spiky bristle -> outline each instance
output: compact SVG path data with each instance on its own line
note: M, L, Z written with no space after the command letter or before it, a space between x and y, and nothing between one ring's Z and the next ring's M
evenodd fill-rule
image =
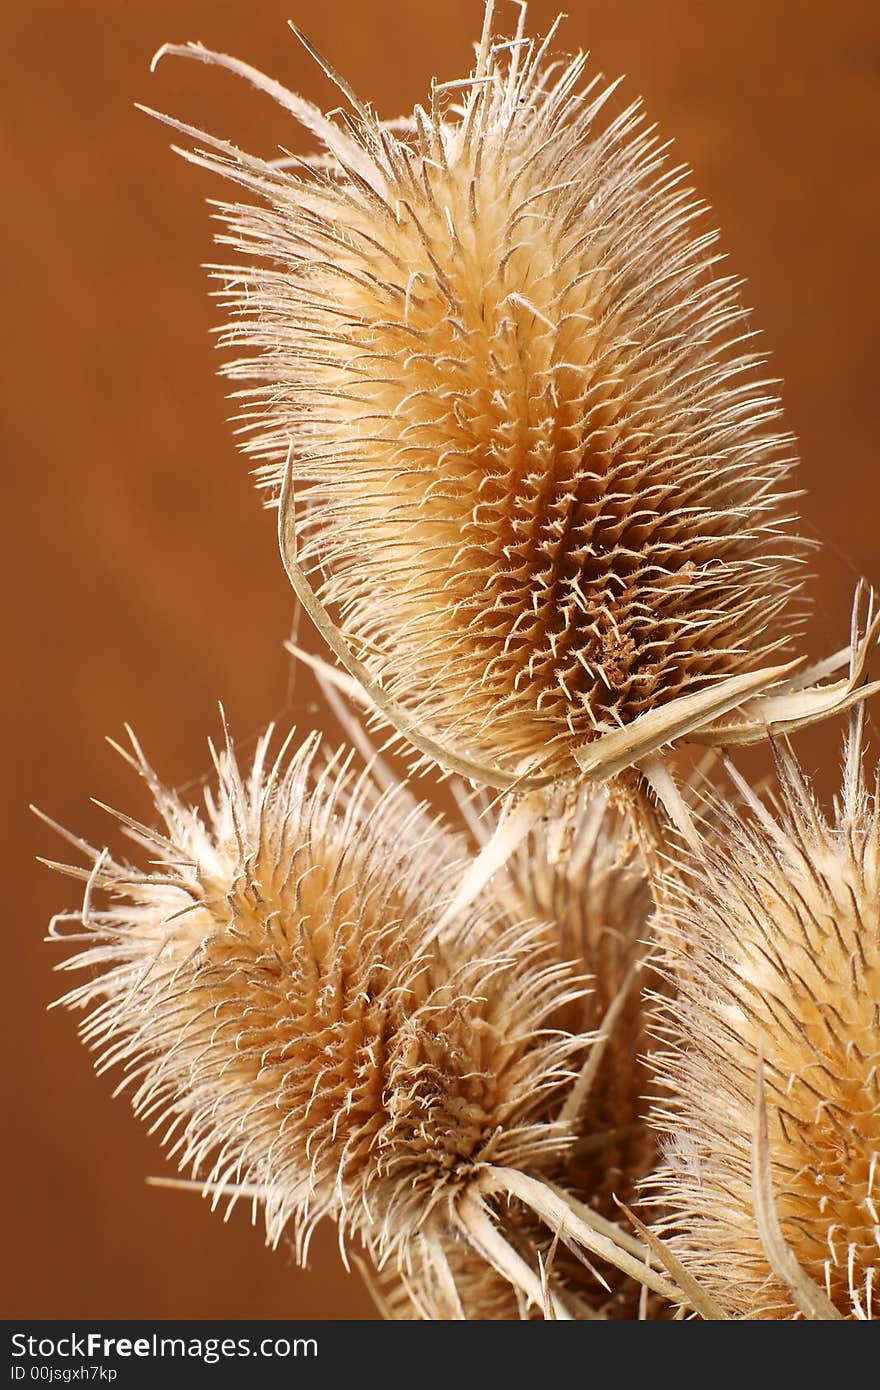
M618 1200L631 1205L637 1200L639 1183L651 1171L656 1159L656 1137L647 1122L650 1071L644 1059L651 1045L646 1026L646 990L660 985L650 968L652 898L644 870L621 818L600 792L580 793L566 805L559 801L507 867L525 912L548 923L548 941L556 953L589 979L590 989L553 1018L554 1025L593 1041L582 1053L582 1064L590 1066L590 1080L575 1106L567 1105L576 1138L557 1168L556 1181L583 1203L611 1220L619 1218ZM576 1285L588 1290L594 1309L615 1317L637 1315L643 1291L631 1280L608 1271L613 1296L600 1299L560 1252L558 1263Z
M589 980L589 989L568 1002L549 1019L552 1026L582 1040L573 1060L582 1070L563 1096L548 1096L545 1112L547 1120L559 1119L561 1106L574 1141L544 1173L548 1180L609 1220L620 1219L616 1198L630 1205L638 1198L638 1183L651 1170L656 1156L656 1139L646 1120L649 1071L641 1057L650 1044L645 1027L645 988L648 978L651 901L648 885L623 821L600 792L557 798L492 884L493 894L515 915L525 914L546 924L540 941L552 956ZM435 1248L415 1250L399 1285L388 1282L382 1289L382 1304L397 1316L463 1317L499 1320L531 1315L523 1297L462 1243L446 1247L439 1270ZM507 1242L525 1256L538 1254L547 1262L551 1286L562 1294L578 1318L658 1315L666 1305L647 1293L636 1281L603 1264L604 1285L562 1244L553 1253L550 1233L517 1202L509 1202L499 1217ZM480 833L491 835L491 821Z

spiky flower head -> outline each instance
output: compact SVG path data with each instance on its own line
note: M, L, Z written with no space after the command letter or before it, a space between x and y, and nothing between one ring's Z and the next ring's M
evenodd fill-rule
M405 1258L408 1243L454 1229L457 1203L484 1166L512 1164L525 1173L546 1167L569 1141L563 1127L543 1118L545 1096L564 1082L572 1040L544 1027L549 1014L579 985L567 968L546 958L529 927L512 925L485 903L439 935L435 924L454 883L460 845L399 788L385 794L338 755L322 763L316 737L268 762L269 736L264 737L245 780L230 747L217 758L217 785L200 812L160 785L135 746L135 762L150 784L164 829L130 826L149 863L141 868L95 853L83 909L63 933L80 947L65 966L90 972L64 1002L87 1012L81 1032L103 1068L120 1067L135 1110L159 1130L177 1163L219 1194L244 1192L264 1203L268 1239L276 1243L291 1222L302 1256L314 1223L326 1214L361 1240L376 1261Z
M558 797L493 881L491 891L513 916L524 914L544 924L540 941L553 960L568 962L578 976L587 977L590 988L565 1002L549 1019L552 1026L581 1040L573 1059L580 1071L563 1095L548 1095L544 1111L548 1120L563 1120L574 1138L544 1174L577 1202L611 1220L620 1218L615 1198L630 1204L637 1200L639 1183L653 1167L657 1140L646 1119L649 1071L642 1058L650 1045L646 1029L646 985L656 981L649 969L651 897L645 875L624 822L601 792L581 793L573 799ZM399 1285L383 1286L380 1301L397 1315L507 1319L529 1316L525 1299L463 1244L446 1250L442 1268L431 1246L415 1250ZM520 1204L509 1202L504 1212L504 1238L525 1257L537 1250L548 1263L549 1279L581 1317L630 1317L659 1307L636 1280L603 1264L604 1283L561 1245L550 1258L548 1234Z
M556 1166L555 1179L580 1202L611 1220L619 1218L619 1201L631 1206L639 1201L639 1184L653 1169L657 1156L656 1135L647 1120L651 1075L645 1059L653 1044L648 1031L648 994L661 986L651 966L653 904L645 870L623 818L601 791L590 789L563 806L559 798L508 864L508 873L520 895L523 910L548 924L548 939L554 951L590 980L590 990L567 1004L553 1019L555 1025L591 1041L581 1054L582 1072L559 1113L574 1127L575 1140ZM596 1311L611 1317L653 1316L661 1306L635 1280L606 1269L609 1286L603 1297L563 1251L556 1262Z
M672 1047L658 1059L659 1077L669 1098L655 1118L666 1136L664 1165L650 1187L669 1212L670 1247L728 1315L751 1318L876 1317L880 1229L880 813L877 791L865 792L857 736L850 742L845 796L831 819L822 814L801 772L788 754L781 757L781 792L774 817L752 797L752 815L728 826L721 849L709 850L678 890L662 921L666 961L679 993L663 1010L664 1028Z
M645 872L622 819L600 791L581 794L563 810L558 802L510 861L507 869L525 913L547 923L548 944L560 960L567 960L590 981L590 989L566 1005L553 1022L571 1034L599 1039L584 1050L583 1061L591 1060L590 1080L572 1108L577 1139L564 1156L567 1186L610 1218L616 1214L612 1196L630 1203L637 1183L651 1168L655 1145L645 1117L649 1073L643 1060L650 1044L646 1030L645 995L650 976L652 898Z
M288 468L281 517L290 574L307 606L398 727L445 765L497 786L528 773L554 779L576 774L575 752L602 735L759 668L798 627L801 551L789 500L792 440L778 429L779 400L762 377L736 281L718 274L713 244L681 168L672 168L636 103L607 121L602 114L614 89L585 78L587 60L553 55L552 38L494 41L491 3L472 76L432 87L430 103L406 122L383 123L325 63L351 108L333 119L241 63L195 45L165 50L222 64L267 90L323 143L312 160L269 163L172 121L202 145L188 156L236 182L260 201L225 206L223 236L244 263L216 268L233 316L224 341L242 353L226 370L245 389L245 446L274 497Z

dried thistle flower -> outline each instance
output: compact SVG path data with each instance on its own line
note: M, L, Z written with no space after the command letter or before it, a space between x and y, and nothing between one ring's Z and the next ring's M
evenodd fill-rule
M610 88L580 87L586 64L524 37L495 41L490 0L472 76L432 87L430 109L384 124L320 58L351 110L330 117L241 62L196 46L163 49L232 69L278 100L324 147L312 159L264 161L171 120L202 145L186 157L235 181L260 202L224 205L222 237L248 264L215 269L232 312L230 377L244 383L246 445L278 506L282 558L298 596L370 707L441 768L508 792L495 833L468 867L458 841L398 786L384 792L340 754L323 762L316 737L269 765L267 735L245 780L228 744L203 815L160 785L134 742L133 762L150 784L165 833L124 820L152 864L141 870L74 840L91 858L82 911L55 919L81 949L65 966L99 971L64 1001L87 1012L82 1034L205 1191L262 1204L271 1243L292 1228L300 1258L323 1215L365 1248L394 1315L596 1317L633 1310L632 1286L585 1287L584 1252L668 1299L677 1293L640 1242L613 1224L612 1199L644 1187L674 1213L645 1238L678 1283L681 1305L711 1316L872 1316L876 1242L879 800L865 793L856 717L843 810L825 821L792 761L783 759L783 803L776 823L753 797L754 824L729 823L730 844L706 850L660 749L682 739L727 746L795 728L865 698L865 663L880 634L880 615L859 586L849 648L806 672L772 664L800 630L803 550L790 490L794 456L773 384L762 379L735 281L715 277L714 235L691 231L701 213L635 105L603 124ZM610 796L638 837L661 915L668 974L680 996L657 1004L672 1049L658 1065L674 1097L656 1122L675 1136L658 1177L644 1120L644 1011L636 980L648 957L646 883L628 870L610 812L560 782L618 778ZM659 874L671 827L696 851L690 874ZM576 977L585 968L598 978L591 996Z
M651 1172L657 1156L656 1136L647 1121L650 1072L645 1059L652 1045L647 1029L647 990L662 987L651 969L653 904L649 884L623 818L600 792L592 790L563 805L559 799L509 862L508 870L528 914L548 923L551 948L590 980L590 989L553 1017L554 1025L593 1041L583 1054L580 1081L570 1089L561 1113L574 1126L576 1141L563 1155L555 1180L583 1204L614 1220L619 1217L618 1201L632 1206L638 1199L640 1182ZM592 1289L585 1291L595 1309L609 1316L634 1316L645 1309L644 1289L630 1279L609 1274L613 1297L598 1299ZM567 1266L570 1279L584 1286L573 1267Z
M677 981L678 997L660 1011L671 1049L658 1059L660 1079L670 1098L655 1118L666 1137L664 1166L648 1186L669 1210L669 1247L729 1316L752 1318L831 1317L870 1318L876 1315L880 1190L880 803L864 786L859 725L850 736L843 800L829 820L822 814L791 755L780 754L781 791L774 818L742 783L752 814L747 820L731 820L723 839L674 890L674 905L660 915L666 965Z
M574 1058L581 1070L563 1096L548 1095L544 1114L549 1121L562 1119L574 1138L545 1174L576 1202L613 1221L620 1216L615 1197L629 1204L636 1200L638 1183L651 1169L656 1153L655 1135L646 1122L648 1070L641 1057L649 1045L645 1030L644 991L652 896L623 821L602 793L580 794L572 800L558 797L491 885L491 892L514 917L525 915L545 923L541 943L553 959L569 963L578 976L589 977L589 989L567 1000L548 1020L552 1026L581 1040ZM378 1300L392 1315L508 1319L528 1315L521 1295L463 1246L448 1252L448 1265L439 1277L430 1248L422 1250L422 1265L413 1264L398 1288L386 1283ZM605 1285L598 1284L593 1272L560 1246L549 1264L549 1277L581 1318L635 1316L646 1307L642 1285L613 1269L604 1268ZM547 1259L549 1242L527 1210L511 1202L504 1214L504 1237L522 1253L537 1250ZM485 806L481 818L467 815L479 841L492 837Z
M384 794L337 755L320 768L316 737L268 765L269 735L261 740L246 781L229 746L216 760L218 782L201 815L159 784L135 742L133 763L148 781L166 829L161 833L123 819L151 863L142 870L92 850L83 910L58 919L81 948L64 968L88 969L91 978L65 996L66 1004L87 1011L81 1032L104 1068L122 1067L135 1110L161 1132L174 1158L216 1196L245 1194L262 1203L272 1244L292 1225L301 1259L315 1223L326 1214L339 1224L341 1242L354 1235L377 1263L406 1265L414 1240L431 1242L440 1261L448 1243L466 1242L541 1306L539 1275L505 1241L493 1219L492 1201L512 1183L557 1220L564 1205L535 1178L571 1143L565 1124L546 1118L546 1097L564 1086L578 1040L548 1026L547 1019L583 988L566 965L542 952L534 924L510 922L486 900L440 932L437 917L460 872L458 843L399 787Z
M629 1202L634 1183L649 1169L654 1139L640 1119L648 1075L641 1059L650 1044L645 1029L643 993L651 949L652 898L645 872L622 818L601 792L591 791L564 806L558 799L506 868L524 913L548 924L547 942L558 959L569 961L579 975L587 976L591 987L555 1014L554 1025L574 1035L600 1036L600 1046L590 1046L590 1089L577 1095L579 1143L565 1158L581 1177L577 1185L594 1205L608 1204L611 1192Z
M233 317L224 341L243 353L226 370L244 389L246 445L273 497L282 485L280 537L296 591L338 656L410 742L447 768L494 786L614 773L752 701L746 722L763 729L772 714L753 703L789 669L768 664L800 627L803 554L790 489L794 442L777 428L781 404L764 378L735 280L716 275L715 235L695 229L701 210L635 103L603 126L601 114L614 88L583 82L587 60L552 55L554 28L541 43L524 37L525 7L514 39L494 41L490 0L472 77L432 86L430 106L405 122L384 123L320 57L351 109L334 119L237 60L192 45L161 50L225 66L270 94L322 143L316 158L268 162L171 120L203 145L186 156L236 182L261 202L222 207L223 235L245 264L215 268Z

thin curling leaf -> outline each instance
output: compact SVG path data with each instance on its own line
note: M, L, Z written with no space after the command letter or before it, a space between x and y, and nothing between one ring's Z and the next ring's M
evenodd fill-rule
M607 734L576 750L575 759L580 769L593 780L608 780L633 765L637 765L662 749L700 731L705 724L739 705L756 691L774 685L792 669L792 663L731 677L699 692L671 701L668 705L641 715L631 724Z
M745 803L744 813L720 812L719 839L669 873L668 893L658 918L663 964L673 982L674 996L657 1008L657 1026L664 1042L652 1059L666 1098L653 1117L664 1139L664 1162L646 1185L666 1215L656 1228L694 1279L731 1317L872 1319L877 1314L878 1192L880 1166L880 804L865 782L859 715L851 719L843 794L830 818L823 814L790 754L779 754L780 789L772 812L737 778Z
M880 691L880 682L866 683L867 666L880 641L880 619L875 592L861 580L855 591L852 615L852 639L849 646L766 694L759 694L741 704L734 723L707 723L694 734L694 741L706 745L729 746L753 743L764 739L770 734L778 738L853 708ZM826 679L848 667L847 676L834 682Z
M475 68L468 79L433 85L430 104L404 123L382 123L323 58L319 60L351 108L330 118L233 59L197 47L169 49L240 73L275 99L322 142L320 155L282 167L171 121L196 141L186 157L230 179L255 200L223 206L223 236L241 263L214 268L231 315L224 342L237 353L227 372L242 388L244 445L274 497L287 470L279 530L290 580L342 664L363 686L375 709L430 761L490 787L527 789L559 780L615 775L623 743L631 764L682 737L732 711L727 695L753 699L785 674L778 657L802 623L801 573L805 550L791 506L792 440L778 429L779 400L763 378L735 281L717 276L713 234L699 228L701 211L635 104L613 118L605 114L612 90L586 78L586 59L559 57L519 28L513 41L495 41L489 4Z

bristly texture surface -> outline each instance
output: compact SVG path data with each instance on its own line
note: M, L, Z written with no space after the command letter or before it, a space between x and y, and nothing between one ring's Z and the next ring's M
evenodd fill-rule
M557 1160L571 1137L545 1117L547 1095L563 1085L574 1041L547 1027L548 1017L583 986L539 944L534 926L513 925L485 902L426 946L442 905L454 890L460 846L401 789L382 794L338 756L322 762L316 737L269 765L267 735L245 780L229 747L217 758L217 786L200 814L158 783L135 745L135 762L149 783L165 828L160 832L129 824L147 866L139 868L96 853L81 914L61 919L79 952L65 964L90 976L64 1002L87 1013L81 1031L103 1068L121 1068L136 1111L160 1131L179 1165L222 1193L240 1191L264 1204L268 1239L276 1243L291 1222L303 1257L312 1226L325 1214L362 1241L376 1262L404 1260L414 1238L443 1242L463 1191L487 1163L535 1172Z
M233 317L224 342L244 353L226 370L244 384L246 446L273 494L289 458L300 534L298 560L374 679L420 728L472 760L511 772L574 776L573 748L666 703L763 663L798 628L801 548L790 511L791 438L776 431L780 407L771 382L762 379L736 282L715 273L714 234L699 228L701 209L635 104L607 122L601 114L612 89L584 80L586 59L553 56L549 39L493 41L487 25L472 77L432 88L430 106L405 123L384 124L341 83L351 110L333 119L242 64L194 45L174 51L232 68L268 92L323 141L322 156L278 167L182 126L203 145L188 156L242 185L261 202L225 206L226 240L244 263L216 269Z
M651 975L645 964L650 954L652 900L648 882L623 820L600 792L579 795L570 806L553 805L546 821L531 833L508 867L524 913L548 924L548 944L559 959L568 961L590 981L590 990L567 1004L554 1019L554 1025L575 1035L603 1034L600 1060L594 1047L584 1048L583 1061L590 1054L598 1069L577 1113L577 1143L564 1158L577 1195L610 1217L617 1216L611 1193L628 1203L634 1199L636 1182L648 1172L654 1155L654 1135L646 1126L644 1100L650 1076L643 1059L651 1043L645 1028L644 992Z
M657 1139L647 1120L651 1072L644 1059L653 1045L646 1024L646 990L661 987L650 966L652 899L645 872L622 819L601 792L581 793L566 808L558 803L510 862L507 870L521 896L522 910L549 924L549 942L557 955L590 979L590 989L553 1017L554 1026L592 1040L580 1060L594 1068L588 1085L570 1114L576 1141L563 1155L554 1179L574 1196L612 1221L621 1218L615 1198L631 1206L639 1202L639 1183L651 1172L657 1157ZM604 1316L634 1317L644 1305L644 1289L615 1270L604 1270L612 1292L600 1300L592 1282L561 1251L556 1263Z
M850 741L845 796L830 820L821 813L791 757L781 757L781 793L774 818L753 799L750 819L730 825L722 847L695 867L662 924L666 964L678 983L679 997L663 1009L664 1033L672 1045L658 1069L671 1099L655 1118L666 1137L665 1164L650 1187L672 1213L667 1227L675 1253L732 1317L791 1318L799 1315L789 1282L776 1275L768 1251L774 1233L755 1204L756 1083L763 1069L769 1127L769 1178L782 1235L801 1270L845 1318L876 1318L880 1235L880 815L877 792L865 791L857 737Z
M613 1221L621 1217L615 1196L630 1206L639 1200L639 1183L651 1171L657 1155L656 1135L647 1122L647 1095L651 1074L643 1059L651 1044L646 1027L645 984L659 985L647 966L652 902L646 878L623 821L600 792L555 799L544 822L533 830L492 888L513 915L528 915L546 924L540 941L553 957L589 979L589 989L553 1013L550 1025L583 1040L574 1058L578 1066L592 1068L585 1085L568 1087L564 1097L550 1096L544 1109L548 1122L559 1117L562 1104L574 1139L545 1175L580 1202ZM417 1250L399 1288L383 1290L395 1316L465 1317L497 1320L529 1316L525 1300L466 1246L448 1247L441 1278L432 1248ZM625 1274L602 1265L608 1289L598 1284L592 1272L559 1245L550 1265L554 1283L581 1317L630 1317L657 1314L661 1303ZM504 1211L503 1226L506 1240L526 1258L536 1250L549 1259L549 1232L513 1202Z

